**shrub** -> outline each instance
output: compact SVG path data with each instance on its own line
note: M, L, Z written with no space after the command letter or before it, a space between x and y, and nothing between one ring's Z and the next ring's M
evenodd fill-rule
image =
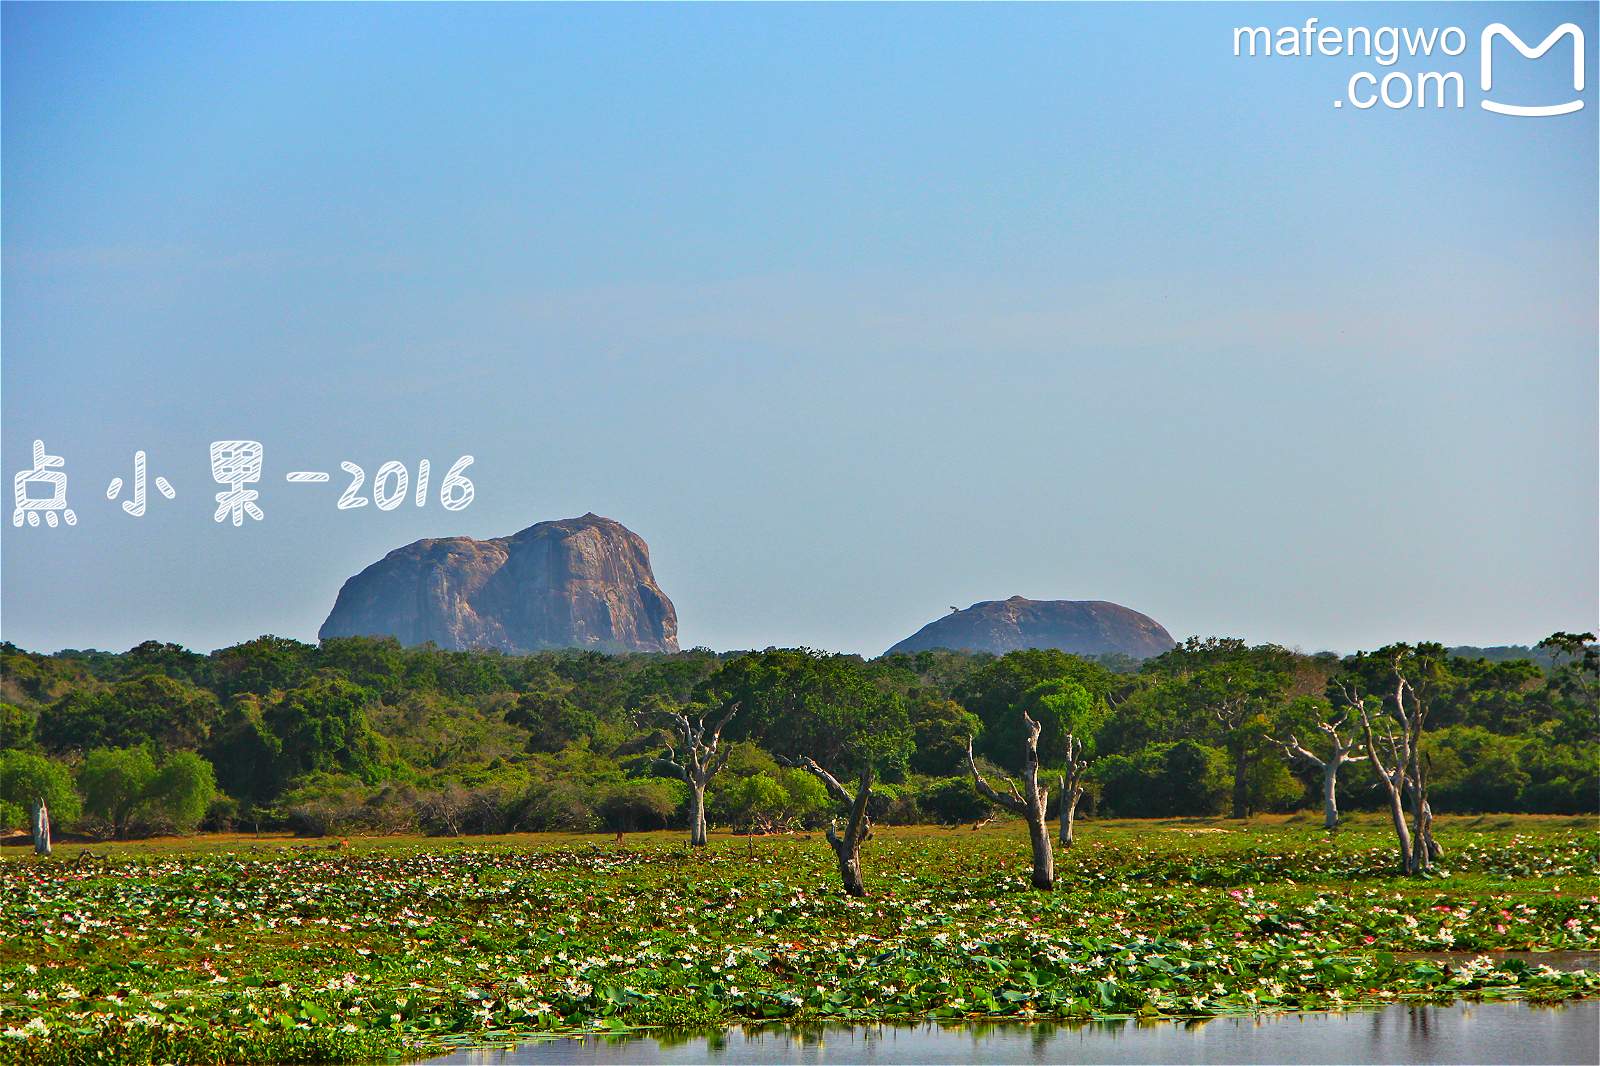
M429 835L491 834L505 831L509 823L507 793L503 788L493 785L475 788L463 788L458 782L449 782L443 789L418 794L413 806L415 822L420 830Z
M932 779L916 793L917 802L922 811L942 823L978 822L994 814L994 807L976 793L970 776Z
M606 827L620 831L666 828L669 819L684 801L686 787L679 782L657 778L626 780L610 785L601 791L596 809Z
M200 828L213 832L222 833L234 831L240 815L239 803L227 796L217 792L208 806L200 823Z
M589 789L569 776L551 781L536 781L514 806L508 818L510 830L557 831L580 832L594 830L600 823Z

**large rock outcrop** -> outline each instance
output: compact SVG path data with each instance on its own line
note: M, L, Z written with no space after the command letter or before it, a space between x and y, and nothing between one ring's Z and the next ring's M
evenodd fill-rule
M462 537L418 541L393 551L346 582L318 636L394 636L406 647L430 641L445 649L498 648L511 652L571 647L658 652L678 651L675 607L655 583L645 542L619 523L590 513L575 519L539 523L509 537L478 541Z
M1031 648L1055 648L1085 656L1120 652L1140 659L1160 655L1176 645L1164 627L1143 614L1107 601L1032 601L1017 595L1003 601L984 601L938 619L889 649L889 653L910 653L939 647L1000 653Z

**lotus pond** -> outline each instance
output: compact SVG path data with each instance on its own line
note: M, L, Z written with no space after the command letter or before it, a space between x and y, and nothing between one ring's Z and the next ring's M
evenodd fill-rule
M1398 877L1380 819L1368 818L1329 838L1303 820L1083 823L1079 846L1058 856L1059 889L1050 895L1029 890L1026 834L1017 823L972 829L882 829L863 851L870 898L841 895L830 850L820 838L714 836L710 848L692 851L672 832L612 838L543 835L455 840L359 839L343 844L249 837L209 837L114 846L110 864L75 863L71 845L48 861L9 854L0 869L0 1059L20 1063L378 1061L554 1034L699 1029L741 1022L843 1023L1195 1018L1263 1012L1318 1012L1399 1002L1510 999L1550 1002L1600 993L1600 973L1558 970L1517 954L1600 947L1600 836L1592 819L1502 817L1440 819L1447 871L1428 881Z

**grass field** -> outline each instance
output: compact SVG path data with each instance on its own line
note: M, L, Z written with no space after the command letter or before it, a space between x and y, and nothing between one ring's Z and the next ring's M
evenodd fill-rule
M1392 836L1383 817L1363 814L1329 837L1317 817L1081 822L1079 846L1058 856L1059 889L1048 895L1029 890L1026 832L1015 820L983 828L882 827L863 850L869 899L841 895L830 851L818 834L749 838L715 834L708 849L689 850L682 833L446 839L201 836L110 845L111 863L74 863L81 846L61 846L49 861L10 847L1 865L0 1058L13 1062L360 1061L530 1033L710 1026L750 1019L869 1021L919 1018L1177 1016L1338 1008L1424 997L1567 998L1600 993L1600 975L1529 966L1516 951L1592 949L1600 942L1600 838L1594 818L1502 816L1440 818L1435 833L1447 852L1435 879L1396 877ZM1452 966L1397 956L1439 950L1486 952L1486 960Z

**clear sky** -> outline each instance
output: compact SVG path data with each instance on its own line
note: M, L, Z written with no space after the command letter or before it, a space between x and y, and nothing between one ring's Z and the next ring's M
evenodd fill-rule
M3 15L3 471L30 470L35 439L62 460L76 525L0 526L0 629L23 648L125 648L150 637L208 650L269 632L311 641L344 580L394 548L422 537L492 537L593 510L644 537L689 647L808 646L874 655L946 612L989 598L1106 599L1148 614L1172 631L1349 651L1403 639L1504 645L1597 626L1597 7L1593 4L694 5L6 4ZM1305 54L1233 55L1234 27L1305 27L1441 30L1428 55ZM221 439L262 443L261 520L217 523L208 447ZM432 465L427 504L340 510L341 465L405 464L414 490L419 458ZM1565 21L1584 32L1584 89L1574 90L1570 36L1536 62L1495 44L1492 92L1480 88L1480 33L1502 21L1533 48ZM1392 102L1428 71L1461 74L1465 104L1357 107L1386 83ZM445 511L437 489L451 463L470 453L473 503ZM135 518L106 497L113 476L130 502L136 450L148 453L147 510ZM1482 100L1527 105L1584 102L1571 114L1531 118L1487 112ZM287 484L295 470L329 471L325 484Z

